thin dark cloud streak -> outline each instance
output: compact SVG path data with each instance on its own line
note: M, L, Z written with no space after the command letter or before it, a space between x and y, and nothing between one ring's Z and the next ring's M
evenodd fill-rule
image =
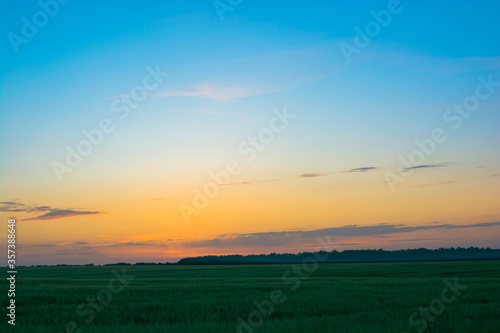
M303 173L305 174L298 175L297 178L310 178L319 177L323 175L319 173L318 173Z
M222 187L226 186L243 185L255 184L271 182L286 181L295 179L308 178L314 178L328 176L334 173L318 173L305 173L290 177L286 178L280 178L263 180L249 181L239 182L235 183L221 184L216 184ZM360 172L365 172L377 169L377 167L362 167L358 168L351 169L347 171L342 171L348 173L353 172L351 173Z
M358 168L355 168L345 171L347 173L364 172L365 172L377 169L377 167L362 167Z
M37 212L52 211L57 209L52 208L49 206L26 206L25 204L18 202L11 202L7 201L9 202L0 202L1 206L0 207L0 211L3 212L29 212L27 213Z
M255 184L272 182L285 181L300 178L312 178L324 176L328 175L329 174L317 173L306 173L298 175L292 177L286 178L267 179L265 180L247 181L235 183L223 184L217 184L222 187L225 186L244 185Z
M27 205L23 203L17 202L5 201L0 203L0 212L21 213L44 213L42 215L30 218L24 219L18 219L21 221L49 220L57 219L66 218L83 215L92 215L101 214L104 212L98 211L86 211L66 209L61 209L48 206Z
M444 162L442 163L434 164L430 164L420 165L409 167L404 169L405 171L409 171L417 169L432 168L437 168L449 166L453 165L455 163L448 162Z
M458 182L454 180L451 181L445 181L436 183L426 184L415 186L412 187L416 188L433 187L439 186L442 185L446 185L456 183Z
M84 215L92 215L101 214L104 212L94 211L84 211L64 210L54 210L50 212L36 217L25 219L20 219L23 221L47 220L49 220L65 218Z

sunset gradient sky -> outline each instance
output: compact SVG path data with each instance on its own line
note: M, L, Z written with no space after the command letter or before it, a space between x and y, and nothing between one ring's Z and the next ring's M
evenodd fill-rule
M17 218L18 264L94 263L152 261L175 261L182 257L210 254L296 252L316 249L320 236L332 249L379 248L387 249L486 246L500 248L500 20L500 4L496 1L362 1L358 2L308 1L243 1L222 13L209 1L72 1L60 5L31 38L23 37L23 24L44 9L36 2L1 1L0 78L1 173L0 216L6 229L0 231L2 244L6 244L7 218ZM196 208L193 199L231 161L238 164L238 171L203 208ZM67 166L67 147L75 150L86 137L83 132L98 129L103 120L109 130L76 167ZM389 21L346 58L341 45L356 46L355 35L387 8L396 8ZM420 160L416 141L428 142L436 128L445 138ZM260 135L269 139L250 161L251 138ZM459 111L455 106L476 101L472 112ZM133 101L132 93L143 90L147 95L140 101ZM187 206L198 212L183 219L182 208ZM59 175L54 166L64 165L72 170ZM270 121L281 126L269 138ZM400 158L409 159L419 162L400 166ZM287 112L291 117L285 121L272 119ZM26 40L13 46L13 34Z

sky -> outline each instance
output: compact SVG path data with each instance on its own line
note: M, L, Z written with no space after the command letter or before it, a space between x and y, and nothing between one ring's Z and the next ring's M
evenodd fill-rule
M174 262L183 257L214 254L239 254L312 251L320 244L331 250L383 248L388 249L459 247L473 246L499 248L500 220L500 131L500 4L495 1L272 1L66 1L1 1L0 6L1 31L0 48L0 178L0 219L16 219L17 255L19 265L130 262ZM7 244L7 226L0 234L2 244Z

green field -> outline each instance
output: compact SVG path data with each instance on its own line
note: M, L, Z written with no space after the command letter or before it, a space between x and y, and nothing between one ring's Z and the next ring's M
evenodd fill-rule
M108 332L238 332L255 332L416 332L420 331L431 332L500 332L500 261L470 261L464 262L374 263L288 265L194 266L125 266L125 274L135 276L121 283L115 278L116 272L122 273L123 266L67 267L18 267L16 286L16 327L10 327L5 316L6 297L3 298L4 317L1 331L36 332ZM460 285L451 290L445 282L446 278L452 284ZM419 312L419 308L427 308L435 306L425 314ZM6 280L2 279L2 290L8 290ZM254 303L262 304L263 308L260 313ZM87 302L98 297L93 306ZM414 312L413 325L408 321ZM248 323L239 325L238 318Z

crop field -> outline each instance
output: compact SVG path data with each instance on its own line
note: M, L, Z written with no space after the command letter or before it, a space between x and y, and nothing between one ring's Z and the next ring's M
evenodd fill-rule
M302 264L262 265L205 266L164 265L160 266L92 266L18 267L16 286L16 324L13 328L4 320L1 331L32 332L267 332L307 333L313 332L500 332L500 261L464 261L460 262L375 263L317 264L311 261ZM2 279L2 290L8 290L6 279ZM7 305L4 295L3 308Z

